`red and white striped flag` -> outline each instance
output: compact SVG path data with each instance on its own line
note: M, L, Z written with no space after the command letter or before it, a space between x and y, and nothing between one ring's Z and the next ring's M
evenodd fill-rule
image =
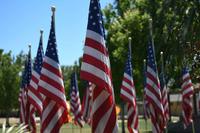
M192 124L192 112L193 107L192 103L193 91L193 86L192 82L190 78L190 74L189 73L188 68L184 67L186 68L183 68L182 75L182 86L181 84L182 92L182 112L183 116L184 128L186 128L191 122Z
M77 80L77 76L75 72L74 72L71 77L71 81L70 96L70 100L71 110L74 115L74 120L75 124L77 124L81 127L85 126L84 125L83 116L82 117L81 107L81 103L79 95L78 85Z
M147 53L148 51L147 62L147 70L146 77L147 75L146 90L146 98L148 102L148 105L151 119L152 125L152 129L153 133L162 133L164 130L165 123L164 122L164 111L162 101L162 97L160 87L160 83L159 81L157 69L155 57L154 50L153 46L152 41L149 41L148 48Z
M38 90L38 85L40 77L42 65L44 52L43 54L42 34L42 30L41 32L40 40L37 53L33 66L32 74L29 88L28 93L28 97L30 102L38 112L41 117L42 109L42 97L39 91Z
M127 122L128 129L130 133L138 133L138 128L139 124L138 117L138 113L136 101L136 96L134 83L133 78L132 71L131 54L130 49L129 47L128 58L126 62L125 70L123 79L121 88L121 92L120 96L124 101L128 103L128 116L127 114L128 120L128 124Z
M44 133L58 133L60 129L64 122L68 121L68 119L67 114L68 116L67 106L64 87L62 75L61 68L59 64L57 49L56 39L55 32L55 20L54 22L55 16L55 9L56 8L52 7L53 14L52 17L50 33L46 51L43 61L43 62L40 79L38 87L39 91L43 94L45 98L43 101L43 107L41 124L41 132Z
M83 97L82 106L82 112L84 121L88 124L91 125L91 117L92 101L93 89L94 89L91 83L89 82L88 81L87 86L85 90L85 93Z
M111 73L109 57L108 51L105 44L105 35L102 16L99 0L91 0L90 3L90 7L89 9L90 11L88 19L88 23L85 44L84 49L83 62L82 60L81 73L80 71L81 78L90 82L96 86L93 91L93 95L92 118L92 132L104 133L108 133L117 132L118 129L117 126L116 110L115 106L114 93L113 89Z

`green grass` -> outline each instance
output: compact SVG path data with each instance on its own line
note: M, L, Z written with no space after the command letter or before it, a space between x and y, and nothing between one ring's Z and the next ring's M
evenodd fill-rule
M90 133L91 131L91 129L89 125L85 124L83 128L81 129L80 127L70 123L66 123L68 124L65 124L62 126L61 131L60 133ZM146 133L151 131L151 124L149 120L148 119L147 124L144 119L139 119L139 129L140 133ZM122 131L122 124L120 119L118 122L119 129L118 132L121 133ZM127 121L125 121L125 127L126 133L128 133L127 125ZM37 129L37 133L41 132L40 131L40 127L38 123ZM2 132L2 128L0 128L0 133Z

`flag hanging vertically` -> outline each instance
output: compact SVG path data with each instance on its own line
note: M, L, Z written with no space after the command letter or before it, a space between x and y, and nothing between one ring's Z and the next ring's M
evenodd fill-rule
M89 82L88 81L86 87L85 92L83 97L82 106L82 112L84 121L88 124L91 125L91 117L92 101L93 89L94 89L91 83Z
M26 75L27 71L27 67L26 69L27 65L27 59L25 60L24 69L22 73L21 82L19 96L20 110L20 123L24 123L25 125L25 117L26 109L25 111L26 105L26 97L25 86L25 82L27 74Z
M152 41L153 40L149 41L147 53L147 70L146 77L147 75L146 90L146 98L148 102L148 105L151 119L152 125L152 129L153 133L162 133L164 130L164 111L162 101L160 86L160 82L159 81L157 69L155 56L154 49L152 42Z
M193 86L190 76L189 71L187 67L184 67L182 73L182 86L181 84L182 92L182 108L183 120L184 128L186 128L191 122L192 124L192 110L193 112L192 107L193 109L192 102L193 90Z
M169 111L168 96L168 92L166 83L164 70L163 57L163 52L161 52L161 72L159 77L160 81L161 92L162 98L163 107L164 111L165 125L166 127L169 119Z
M71 81L70 96L70 104L71 110L74 116L74 120L75 124L77 124L81 127L83 127L84 123L82 114L81 109L81 102L80 100L78 87L77 78L76 72L74 72L71 76Z
M65 93L62 74L61 69L58 58L57 48L55 32L55 7L52 7L52 16L50 33L46 51L43 61L40 79L38 87L39 91L39 92L43 94L45 98L43 101L43 107L41 125L41 132L44 133L58 133L60 129L64 122L68 121L67 114L68 116L67 107Z
M99 0L91 0L90 2L88 22L86 37L84 49L83 59L81 69L81 73L80 71L81 78L90 82L95 85L96 85L93 91L93 96L92 117L92 132L104 133L108 133L117 132L117 122L115 104L113 87L112 82L111 71L108 51L105 44L105 33L103 23L102 15Z
M126 60L124 75L122 82L121 90L120 95L120 96L124 101L128 103L128 110L127 114L128 124L127 122L128 129L130 133L138 133L138 114L136 100L136 96L134 83L133 78L132 71L131 54L130 49L129 47L127 62Z
M42 98L40 92L38 90L38 85L40 77L41 70L42 66L43 58L44 55L43 50L42 35L43 31L41 31L39 46L38 47L37 54L34 61L32 73L30 84L28 92L28 97L30 102L38 112L41 117L42 109Z
M143 95L144 93L143 98L143 108L144 118L146 121L149 117L150 119L149 107L148 106L148 102L146 98L146 81L147 77L146 79L146 74L147 68L146 70L147 64L146 66L146 61L145 58L143 62L144 64L143 69L143 73L144 79L143 84L144 90Z

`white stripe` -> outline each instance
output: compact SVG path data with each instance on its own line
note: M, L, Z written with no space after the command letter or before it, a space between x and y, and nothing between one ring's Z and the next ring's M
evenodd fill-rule
M95 131L95 133L104 133L104 132L106 125L110 124L108 123L107 123L109 119L111 114L114 107L113 104L106 113L102 116L100 121L99 121Z
M64 92L62 92L53 86L42 80L40 80L39 85L49 92L53 94L53 95L57 95L56 96L64 101L66 100L66 98L64 94L62 93Z
M99 93L99 95L95 100L93 103L92 110L92 116L99 108L100 106L101 108L101 104L102 105L104 101L106 101L110 94L108 92L104 90L102 90L100 95Z
M85 62L82 62L81 70L84 71L85 71L92 74L93 75L103 80L104 81L112 88L112 85L110 77L103 71L100 69L92 65Z
M46 56L44 58L44 62L59 70L60 72L60 69L61 71L60 66L57 62L50 58Z
M32 79L30 82L30 87L31 85L33 89L37 90L38 86Z
M100 35L100 34L95 32L91 30L87 30L86 36L87 38L91 38L91 39L95 40L101 44L105 47L105 42L104 37Z
M134 90L133 86L131 86L126 82L123 80L122 85L123 86L127 88L128 89L133 93L133 88Z
M52 72L45 68L42 68L41 73L49 78L53 80L59 84L64 88L63 81L63 79Z
M134 96L132 96L124 90L122 88L121 91L122 96L123 95L131 101L133 102Z
M147 94L150 98L151 97L152 100L156 103L157 107L159 107L162 112L163 112L163 108L162 105L155 95L150 91L147 89L146 92L146 96Z
M159 87L158 89L158 86L154 83L156 82L154 82L149 78L147 76L147 84L153 88L153 90L155 90L157 94L161 97L161 92Z
M44 121L47 117L55 105L56 104L55 101L51 100L48 104L46 108L43 110L42 117L42 124Z
M84 49L84 53L93 57L102 62L109 68L110 66L109 59L110 58L99 51L91 47L87 46L85 46Z
M28 95L42 108L42 103L40 99L33 93L30 91L28 91Z
M183 96L191 92L193 92L193 87L190 87L186 89L182 92L183 94Z
M189 73L185 73L187 74L184 74L182 78L183 80L189 77L190 77Z
M147 72L151 74L152 76L158 79L157 75L153 69L149 66L147 66Z
M37 72L33 70L32 73L33 76L37 79L41 78L40 77L40 76Z
M189 80L185 81L183 84L182 82L181 88L183 88L187 86L188 84L192 83L191 80Z
M56 113L48 124L47 128L44 130L44 133L50 133L53 129L59 120L62 115L64 111L64 108L62 106L58 109L57 113Z
M127 115L128 119L130 116L133 112L133 106L131 106L128 110Z
M124 73L124 77L129 80L129 81L133 83L133 78L129 75L126 73Z

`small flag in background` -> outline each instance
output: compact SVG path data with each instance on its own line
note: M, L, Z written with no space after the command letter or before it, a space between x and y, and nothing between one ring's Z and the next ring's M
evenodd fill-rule
M74 72L71 77L71 83L70 94L70 98L71 110L74 115L74 120L75 124L77 124L81 127L83 127L84 123L81 110L81 103L79 95L78 85L77 80L77 76L75 72Z
M91 121L92 117L91 118L92 105L92 101L93 89L94 89L91 83L89 82L87 82L87 86L86 87L85 92L82 103L82 112L84 121L88 124L91 125Z
M124 75L121 88L121 92L120 96L124 101L128 103L128 115L127 113L128 120L128 124L127 122L128 129L130 133L138 133L138 115L136 100L136 96L134 83L133 79L132 70L131 55L130 48L128 52L128 57L126 62Z
M40 79L38 87L39 91L43 94L45 98L43 101L43 107L41 124L41 132L44 133L59 133L59 131L64 122L68 121L68 115L67 106L64 87L62 74L60 64L59 64L57 48L55 32L55 7L52 7L52 12L53 12L52 16L50 33L46 51L43 61L43 62Z
M91 0L89 9L90 11L88 19L88 23L85 43L84 50L83 60L82 62L80 75L82 79L92 83L95 87L93 91L92 118L92 132L105 133L117 132L118 128L117 123L115 103L114 96L111 73L109 57L108 51L105 45L105 35L102 16L99 0Z
M149 41L147 53L147 70L146 77L147 75L146 90L146 98L148 102L148 106L150 111L150 115L152 124L152 129L153 133L162 133L164 130L164 111L162 101L160 86L160 82L159 81L157 69L155 57L154 50L153 46L152 41Z
M21 82L19 96L20 110L20 123L24 123L25 125L25 117L26 109L25 111L26 105L26 97L25 86L25 82L27 74L26 75L27 71L27 67L26 69L27 65L27 58L25 61L24 69L22 73Z
M189 72L187 67L185 67L184 69L183 67L182 76L182 86L181 84L182 92L182 110L183 118L184 128L186 128L191 122L192 124L192 107L193 109L192 102L193 92L194 88L193 90L193 85L191 80Z

